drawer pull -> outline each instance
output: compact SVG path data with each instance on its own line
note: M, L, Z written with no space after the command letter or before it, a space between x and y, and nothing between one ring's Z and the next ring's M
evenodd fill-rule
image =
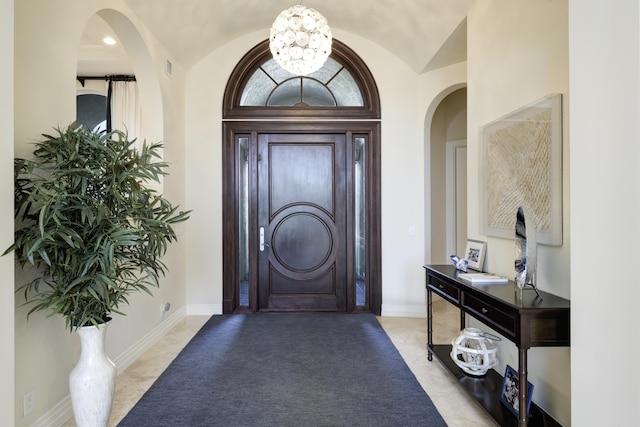
M483 307L481 310L483 314L487 314L489 311L489 310Z
M445 288L444 285L440 284L439 287L440 289L444 289Z

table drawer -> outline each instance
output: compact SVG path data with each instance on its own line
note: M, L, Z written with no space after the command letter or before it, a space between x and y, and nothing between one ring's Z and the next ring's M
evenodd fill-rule
M459 289L456 287L434 276L429 276L429 287L438 294L443 297L450 301L457 303L459 302Z
M464 294L462 305L464 309L472 314L473 316L485 321L495 329L508 335L515 339L517 323L516 314L503 311L490 304L483 302L483 300L467 293Z

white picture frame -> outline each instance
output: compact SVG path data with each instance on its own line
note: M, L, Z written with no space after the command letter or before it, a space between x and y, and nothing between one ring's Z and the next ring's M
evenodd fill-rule
M513 239L517 208L526 206L537 232L537 242L544 245L561 246L563 242L562 217L562 94L551 94L487 124L480 128L480 172L481 222L484 235L502 238Z
M468 238L464 257L468 262L468 267L474 270L481 272L483 271L483 266L485 257L486 247L486 242L478 240L469 239Z

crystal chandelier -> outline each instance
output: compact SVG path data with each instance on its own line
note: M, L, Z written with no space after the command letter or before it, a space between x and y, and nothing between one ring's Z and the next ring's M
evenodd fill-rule
M314 9L300 5L296 5L280 13L275 20L271 28L270 37L270 47L274 60L286 70L295 75L307 75L321 68L331 52L332 35L326 19Z

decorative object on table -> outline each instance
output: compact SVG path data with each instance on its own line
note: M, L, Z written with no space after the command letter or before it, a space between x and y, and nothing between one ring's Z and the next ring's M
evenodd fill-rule
M520 391L519 382L519 377L518 372L508 365L506 367L500 398L500 400L517 418L519 415L519 395ZM527 382L527 406L526 411L529 413L534 387L532 383Z
M458 274L457 278L471 284L508 284L508 278L504 276L496 275L498 274L489 273L483 272L485 273L468 273Z
M482 272L485 257L486 247L486 242L481 241L477 240L472 240L467 240L467 244L465 252L465 258L468 262L468 267L474 270Z
M515 281L518 288L522 289L526 286L530 286L536 289L537 248L535 227L532 223L526 225L525 212L522 206L517 209L515 231Z
M23 267L32 267L34 274L30 281L20 286L27 304L33 305L29 313L43 310L63 315L68 330L77 331L81 341L81 358L69 377L73 410L78 426L106 427L113 398L115 368L104 352L104 332L112 314L123 314L120 307L128 302L129 295L139 292L151 293L150 288L159 286L159 276L166 274L167 268L162 259L169 243L178 240L172 226L188 219L190 212L181 212L147 183L159 183L168 165L160 160L162 145L143 143L140 151L135 148L136 140L119 131L92 132L81 126L71 126L52 135L43 135L44 139L35 143L34 160L15 158L15 208L16 228L14 242L4 253L14 251L17 263Z
M460 258L456 255L451 255L450 258L453 264L456 268L458 270L465 272L467 271L468 264L468 260L464 258Z
M498 362L497 353L497 348L493 341L499 341L500 337L492 336L477 328L466 327L462 330L461 334L452 341L452 348L450 356L457 366L466 373L473 376L482 376L486 374L488 370L496 366Z
M521 205L531 205L530 216L536 220L538 240L543 245L562 246L562 94L551 94L537 101L486 125L481 128L482 146L480 152L480 180L481 220L483 235L510 238L514 223L512 213Z
M295 75L307 75L321 68L331 53L332 39L332 33L325 17L315 10L301 5L296 5L278 14L270 30L270 49L274 59L281 67Z

